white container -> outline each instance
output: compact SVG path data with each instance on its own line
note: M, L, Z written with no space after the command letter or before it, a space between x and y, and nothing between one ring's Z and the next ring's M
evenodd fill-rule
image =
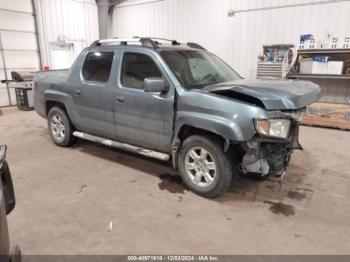
M311 58L308 58L300 60L300 74L311 74L312 72L312 68L313 62Z
M343 70L344 62L342 61L329 61L327 66L327 74L333 74L338 75L342 74Z
M300 74L327 74L327 62L321 62L313 61L312 58L308 58L306 59L302 59L300 62Z
M300 60L300 74L329 74L338 75L342 74L343 70L344 62L342 61L335 61L321 62L313 61L312 58L308 58Z

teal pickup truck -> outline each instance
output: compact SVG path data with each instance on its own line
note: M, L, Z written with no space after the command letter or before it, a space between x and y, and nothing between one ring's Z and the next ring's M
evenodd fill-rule
M235 175L242 173L254 173L264 176L284 173L294 149L300 148L298 141L298 123L306 107L320 98L321 91L317 84L307 81L273 81L245 80L222 60L196 43L188 43L182 44L174 40L150 38L132 38L128 39L108 39L96 41L89 47L83 50L70 69L42 72L36 75L34 81L34 104L36 112L48 121L48 129L54 143L64 147L72 145L77 137L120 148L150 157L172 162L173 166L179 173L188 187L199 195L211 198L218 197L228 190Z

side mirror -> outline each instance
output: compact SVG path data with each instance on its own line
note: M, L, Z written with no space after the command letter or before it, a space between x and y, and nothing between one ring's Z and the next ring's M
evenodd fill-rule
M162 78L154 77L150 78L145 78L144 81L144 91L147 92L157 92L164 93L168 91L169 89L168 85L165 82Z
M5 159L6 157L6 146L0 146L0 176L1 186L2 190L0 191L3 195L5 203L5 207L6 215L8 214L14 209L16 201L15 202L15 197L12 179L9 167ZM1 200L2 196L0 196Z

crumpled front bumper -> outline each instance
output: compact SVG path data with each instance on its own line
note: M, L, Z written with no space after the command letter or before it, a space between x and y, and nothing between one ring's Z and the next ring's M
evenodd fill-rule
M239 170L243 173L253 173L265 176L272 174L281 175L283 171L285 171L290 161L293 150L298 149L303 150L299 142L299 125L297 121L293 121L292 124L289 137L286 139L280 139L256 136L250 141L240 143L244 153L240 164L239 165Z

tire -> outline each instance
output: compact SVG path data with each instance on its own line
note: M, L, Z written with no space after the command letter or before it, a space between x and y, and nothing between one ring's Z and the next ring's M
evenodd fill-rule
M52 140L58 146L64 147L68 147L75 143L77 139L73 135L74 128L66 112L62 109L58 107L54 107L49 111L48 118L48 130Z
M232 164L232 155L229 153L224 153L223 148L223 144L217 137L206 135L194 135L185 140L179 152L178 165L180 174L185 183L192 191L201 196L208 198L215 198L220 196L226 192L230 188L233 175L234 170Z

